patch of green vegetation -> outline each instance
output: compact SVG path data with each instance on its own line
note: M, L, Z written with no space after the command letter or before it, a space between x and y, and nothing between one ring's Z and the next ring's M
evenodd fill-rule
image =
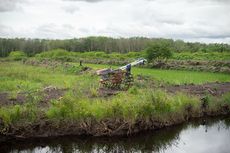
M13 51L12 53L11 51L8 57L9 59L14 60L21 60L26 58L28 56L22 51Z
M179 53L173 53L172 59L181 60L207 60L207 61L211 60L224 61L222 60L229 61L230 59L230 53L228 52L193 52L195 53L187 52L183 52Z
M38 109L38 102L40 102L42 98L41 96L32 91L28 91L26 88L24 92L25 100L23 105L19 105L19 104L0 107L0 118L4 126L4 128L0 127L0 134L1 132L5 133L9 126L9 125L16 124L23 124L32 123L37 119L38 119L41 114L43 113L43 109Z
M36 53L36 57L45 58L55 58L69 56L71 55L68 53L71 53L67 51L62 49L55 49L57 50L52 50L44 52L37 54Z
M170 84L202 84L210 82L226 82L230 81L230 75L226 74L217 73L207 72L188 71L176 70L166 70L156 69L138 68L133 68L133 73L136 75L143 75L150 76L157 80L169 83Z
M196 71L219 72L226 73L230 73L230 66L228 61L230 61L230 53L226 52L183 52L179 53L173 52L168 48L168 44L163 45L155 44L151 44L146 50L138 52L118 53L107 53L100 51L82 52L84 53L76 52L70 52L63 50L58 49L40 53L36 55L36 59L50 59L57 60L65 62L78 62L83 61L83 63L101 64L118 65L122 65L127 64L141 57L146 57L148 60L148 64L143 67L153 68L170 69Z
M65 61L75 61L79 58L86 59L105 59L103 60L110 59L127 60L131 59L135 59L146 56L146 52L144 51L137 52L119 53L106 53L102 51L98 51L84 52L83 53L79 52L71 52L61 49L55 49L57 50L45 51L47 52L42 52L36 55L37 58L44 58L57 59ZM161 57L165 58L166 57L170 59L179 60L193 60L214 61L226 61L230 60L230 53L228 52L181 52L179 53L175 52L171 53L170 50L164 49L166 48L160 48L163 46L156 46L154 50L154 46L148 48L149 56L152 60L152 56L157 57ZM152 51L155 50L157 51Z
M132 68L132 72L134 75L138 75L149 76L156 80L169 83L170 84L201 84L209 82L226 82L230 81L230 75L226 74L219 73L205 72L190 71L178 70L168 70L156 69L142 68L134 67ZM110 65L92 64L86 64L86 65L95 69L109 68L110 66ZM117 66L111 66L112 68L117 68Z
M227 108L227 111L230 107L230 93L228 93L230 92L226 93L222 96L220 97L216 97L211 95L207 95L207 96L203 98L203 100L202 104L208 112L215 112L222 111L220 110L226 111Z
M58 123L61 121L76 121L80 123L86 121L99 121L107 119L121 119L128 123L133 123L137 120L142 120L146 121L150 119L154 119L158 121L166 122L172 120L185 120L186 116L198 116L201 112L202 103L198 97L187 95L183 93L169 94L164 91L151 88L151 85L145 85L143 86L136 84L127 91L120 92L116 95L106 98L98 96L99 81L99 77L92 73L74 74L73 70L63 71L62 65L52 69L43 65L35 66L26 65L18 62L2 62L0 65L0 92L6 91L15 93L19 91L26 92L26 103L21 105L7 106L0 107L0 118L6 128L11 125L33 122L41 116ZM132 71L137 78L137 75L145 76L149 79L143 84L149 84L152 78L162 83L179 84L189 83L200 84L207 82L212 82L217 81L221 82L230 81L230 77L226 74L199 72L167 70L140 68L132 68ZM32 94L32 91L37 90L41 90L47 86L56 86L54 87L69 89L62 98L50 101L48 106L45 108L38 107L37 103L41 101L41 97ZM208 106L208 110L218 111L220 107L230 107L230 98L229 93L220 98L210 97L206 99ZM85 65L96 69L109 67L108 65L87 64ZM5 131L3 127L0 131ZM78 68L76 65L73 69ZM116 66L111 67L116 68Z
M79 120L90 119L101 120L106 118L110 118L112 119L117 118L121 118L129 121L133 121L137 119L153 117L158 118L167 115L171 113L178 113L182 114L186 112L186 108L189 104L193 109L198 109L199 103L199 99L195 97L189 97L185 95L181 94L177 94L176 96L169 95L165 92L159 90L155 91L151 90L141 90L138 92L142 94L135 94L124 92L126 93L121 93L111 99L83 99L75 98L73 94L69 94L64 97L61 101L53 101L51 106L47 113L48 118L60 120L65 119Z
M226 93L223 97L223 101L222 99L223 103L225 103L230 105L230 92L228 93Z
M77 76L69 71L73 71L71 70L64 70L68 72L66 73L64 72L62 68L51 69L44 67L25 65L15 62L3 62L5 63L0 63L0 91L21 91L25 89L30 90L39 90L44 87L52 85L53 86L60 88L72 88L77 85L78 82L87 82L91 81L85 78L91 78L89 74ZM95 82L93 78L91 82ZM95 81L97 81L96 78Z
M131 52L123 54L117 53L108 53L110 54L101 51L97 51L85 52L82 53L78 52L71 52L61 49L55 49L57 50L53 50L39 53L34 56L39 59L43 59L45 58L58 60L65 61L77 61L80 59L117 59L121 60L128 59L138 58L144 55L144 52Z
M2 120L5 127L6 128L11 124L23 123L24 124L34 122L39 116L39 114L42 114L42 110L39 110L37 106L33 103L31 102L29 102L23 105L16 105L18 104L11 106L5 107L1 107L0 110L0 117ZM4 129L0 129L0 131L2 130Z
M152 61L158 58L165 59L170 58L172 55L172 53L169 47L169 44L165 43L153 43L151 44L147 47L145 51L146 53L146 59L147 57L148 61Z

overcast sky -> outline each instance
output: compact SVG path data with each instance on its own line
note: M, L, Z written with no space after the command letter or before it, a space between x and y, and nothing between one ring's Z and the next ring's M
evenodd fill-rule
M48 38L57 39L76 38L90 36L132 37L134 36L157 37L179 39L187 41L214 42L219 42L230 43L230 0L0 0L0 37L15 38L13 37L36 38Z

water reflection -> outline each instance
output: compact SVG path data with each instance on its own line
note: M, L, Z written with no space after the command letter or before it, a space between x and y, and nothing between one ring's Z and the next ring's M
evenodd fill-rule
M14 142L12 141L4 144L0 144L0 152L21 153L53 153L60 152L64 153L85 152L164 152L169 153L174 152L178 153L183 152L202 152L217 152L226 153L230 151L230 118L219 118L217 119L203 119L180 125L155 131L150 131L129 137L98 138L86 137L64 137L44 139L29 140L21 142L20 141Z

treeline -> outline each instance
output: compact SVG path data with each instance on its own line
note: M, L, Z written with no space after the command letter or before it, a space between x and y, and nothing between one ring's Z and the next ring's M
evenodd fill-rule
M101 51L108 53L116 52L120 53L135 52L141 51L147 47L147 45L155 42L159 43L163 45L167 44L170 48L171 51L176 52L195 52L199 51L206 52L230 52L230 45L226 44L211 44L197 43L185 42L181 40L177 40L157 38L131 37L133 38L118 38L104 37L100 36L98 37L94 37L78 38L62 40L35 39L30 39L16 38L14 39L0 38L0 57L4 57L8 56L11 51L24 51L28 56L32 56L38 53L59 48L69 51L78 52Z

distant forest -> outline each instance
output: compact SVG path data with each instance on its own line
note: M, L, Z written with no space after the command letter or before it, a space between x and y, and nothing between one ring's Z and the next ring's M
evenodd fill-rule
M104 37L98 36L100 37L93 37L79 38L60 40L38 39L30 39L16 38L14 39L0 38L0 57L6 57L12 51L24 51L28 56L32 56L36 54L41 52L59 48L64 49L68 51L80 52L99 51L103 51L107 53L117 52L122 53L126 53L132 51L136 52L144 50L147 46L149 44L156 42L165 45L167 44L173 52L195 52L199 51L204 52L230 52L230 44L223 44L211 43L213 44L197 43L185 42L181 40L177 40L157 38L131 37L133 38L118 38Z

